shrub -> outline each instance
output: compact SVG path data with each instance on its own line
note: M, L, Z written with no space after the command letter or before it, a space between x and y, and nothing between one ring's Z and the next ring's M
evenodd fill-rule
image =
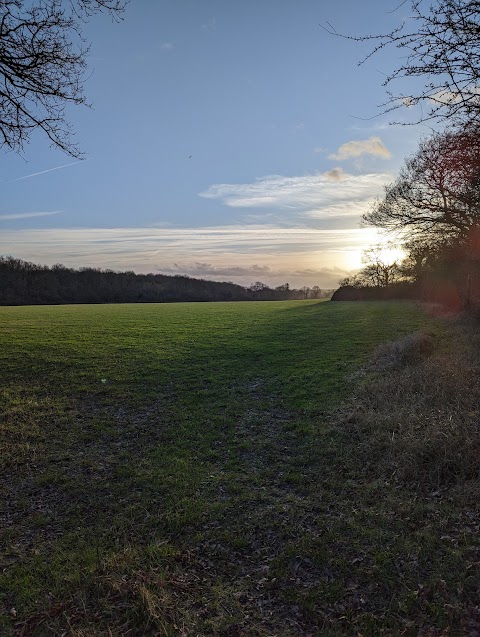
M369 367L374 370L376 369L381 370L394 367L399 367L420 362L425 357L432 353L434 346L434 341L431 335L419 332L404 336L399 340L379 345L375 350Z

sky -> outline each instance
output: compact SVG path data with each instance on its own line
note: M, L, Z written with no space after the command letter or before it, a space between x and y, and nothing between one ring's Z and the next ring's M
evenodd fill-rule
M131 0L120 24L101 14L85 25L85 35L92 45L88 57L90 67L85 89L92 108L68 108L68 115L86 159L79 162L51 147L43 136L36 133L21 155L0 150L0 253L38 263L184 275L249 285L256 280L271 285L336 287L339 279L361 267L362 251L379 240L375 228L359 228L361 216L394 178L406 155L412 153L427 130L419 126L391 126L392 118L412 119L410 112L386 116L380 106L387 98L381 81L400 63L397 49L386 50L358 66L372 45L332 36L319 25L330 23L339 32L356 35L385 32L409 17L400 0L294 0Z

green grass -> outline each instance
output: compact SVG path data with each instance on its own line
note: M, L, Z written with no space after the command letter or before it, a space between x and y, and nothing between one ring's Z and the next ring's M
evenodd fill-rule
M476 583L463 551L441 540L443 532L435 527L439 499L419 499L365 473L355 460L355 447L325 424L332 410L341 404L355 384L351 377L378 344L420 329L442 335L446 328L410 303L326 303L306 302L80 306L0 308L1 433L0 550L0 634L25 636L70 635L233 635L379 634L416 634L415 621L439 630L459 624L464 597L473 594ZM442 517L458 515L453 504ZM453 592L462 573L462 593ZM452 593L450 606L445 603L445 589Z

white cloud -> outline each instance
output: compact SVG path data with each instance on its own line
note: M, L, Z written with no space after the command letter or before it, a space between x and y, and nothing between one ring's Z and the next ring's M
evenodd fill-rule
M31 218L47 216L59 214L64 211L58 211L35 212L21 213L0 214L0 221L9 220L13 220Z
M314 219L319 219L323 220L330 219L334 219L338 221L342 218L358 218L359 214L359 210L363 211L367 211L375 201L375 197L369 199L351 200L333 204L323 207L320 209L311 209L304 212L304 216Z
M174 44L170 42L163 42L160 47L163 51L164 50L170 51L174 49Z
M389 159L391 158L391 154L380 138L377 136L373 136L366 140L352 140L341 145L338 149L336 153L330 155L329 158L334 160L341 161L367 154Z
M372 199L381 194L383 186L391 180L392 176L386 173L374 173L362 175L350 175L338 167L326 173L296 177L286 177L275 175L261 178L250 184L215 184L199 195L205 198L222 200L226 205L236 208L272 208L277 212L283 209L296 213L298 218L311 217L310 211L315 210L315 219L321 219L324 210L323 218L331 218L333 209L337 211L340 218L347 212L350 216L357 216L358 220L370 205Z

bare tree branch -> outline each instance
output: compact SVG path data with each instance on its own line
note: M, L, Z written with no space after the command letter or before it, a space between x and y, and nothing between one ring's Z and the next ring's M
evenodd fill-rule
M387 89L388 100L382 106L385 112L391 112L406 106L425 105L425 111L416 122L433 120L447 120L455 124L480 121L480 0L436 0L427 6L424 0L410 0L411 17L389 33L376 35L358 36L341 35L331 27L324 27L330 34L361 42L370 41L374 43L373 50L359 63L361 64L387 47L396 47L403 56L404 61L387 76L383 84ZM397 84L400 79L417 77L424 81L423 87L416 91L412 89L405 93L392 91L389 87Z
M113 19L119 20L126 5L122 0L69 0L63 4L61 0L40 0L34 3L21 0L0 0L0 146L20 152L29 140L34 130L42 130L52 144L73 157L79 158L83 155L73 137L73 132L65 114L67 104L88 105L83 88L87 67L86 58L89 48L83 37L80 24L94 14L102 11L110 13Z

